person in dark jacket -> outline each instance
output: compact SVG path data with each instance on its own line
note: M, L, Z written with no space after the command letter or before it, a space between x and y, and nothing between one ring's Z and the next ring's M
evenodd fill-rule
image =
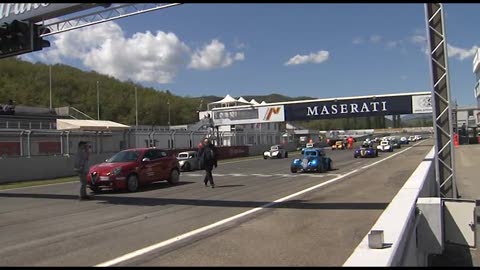
M87 193L86 189L87 183L87 174L89 170L88 162L89 156L89 145L84 141L80 141L78 144L78 150L75 156L74 167L74 171L78 173L80 180L81 185L80 188L80 200L85 200L92 199L92 197L88 196Z
M217 161L217 150L216 148L211 142L208 138L204 138L203 144L199 152L200 157L202 162L203 162L206 174L204 179L204 183L206 187L208 186L208 182L210 182L211 187L214 188L215 186L213 179L212 171L214 166L215 168L218 166Z

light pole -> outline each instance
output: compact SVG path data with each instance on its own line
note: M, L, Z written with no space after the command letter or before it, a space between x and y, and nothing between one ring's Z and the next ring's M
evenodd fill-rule
M50 64L49 66L49 94L50 103L49 106L51 112L52 110L52 68Z
M138 104L137 91L137 87L135 87L135 115L136 121L135 119L136 126L136 130L138 127Z
M167 102L168 106L168 125L170 129L170 119L171 121L170 116L170 103L169 98Z
M100 118L100 114L99 99L99 81L97 81L97 120L101 119Z

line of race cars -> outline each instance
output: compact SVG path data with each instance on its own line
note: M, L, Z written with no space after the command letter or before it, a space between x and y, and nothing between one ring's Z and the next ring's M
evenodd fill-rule
M101 163L90 167L87 177L87 185L94 192L99 192L102 188L107 188L116 190L121 189L125 189L131 192L137 191L140 186L154 182L165 180L172 184L177 184L179 181L180 172L201 169L205 169L196 150L181 152L176 156L167 155L165 150L153 148L138 148L124 150L117 153L110 158ZM324 172L333 169L333 162L331 158L327 156L323 148L319 147L314 147L314 143L309 143L301 150L302 158L296 158L292 160L290 167L291 173L304 172ZM378 157L378 151L384 151L392 152L394 148L401 148L401 145L423 139L420 135L407 137L387 137L370 139L366 139L361 146L354 150L354 158ZM263 153L263 159L284 158L288 158L288 151L281 145L274 145L268 150ZM376 147L373 146L377 143Z
M367 138L362 144L359 148L355 149L354 158L363 157L361 158L374 157L378 157L378 152L392 152L396 149L401 148L401 145L420 140L422 139L422 135L414 135L416 136L404 137L391 136L389 137L381 137L383 138L378 137L373 139ZM377 143L376 147L373 146Z

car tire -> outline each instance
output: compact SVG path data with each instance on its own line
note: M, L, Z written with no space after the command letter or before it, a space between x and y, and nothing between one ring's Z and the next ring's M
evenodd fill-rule
M285 152L285 158L288 158L288 152Z
M298 170L294 167L291 167L291 171L290 169L291 173L296 173L297 171Z
M379 150L375 151L375 157L378 157L378 151Z
M332 163L334 162L332 161L329 162L328 170L331 171L333 168Z
M139 183L137 175L130 175L127 179L127 190L130 192L134 192L138 190L139 184Z
M354 155L354 158L358 158L358 156L356 155Z
M184 171L191 171L191 166L189 162L186 162L184 166Z
M170 173L170 175L167 181L171 184L178 184L180 180L180 174L178 170L177 169L173 169Z
M262 157L266 160L268 158L265 156Z
M323 163L320 163L318 167L318 172L323 173L325 170L323 166Z

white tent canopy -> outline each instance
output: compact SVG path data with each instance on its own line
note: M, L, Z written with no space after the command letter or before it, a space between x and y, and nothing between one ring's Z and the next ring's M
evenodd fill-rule
M265 101L262 101L260 104L262 105L267 104Z
M219 104L230 103L234 103L238 101L232 97L228 94L222 99L222 100L210 103L211 104Z
M125 125L111 121L99 120L88 120L66 119L57 119L57 130L61 130L84 131L115 131L124 130L130 128L130 126Z
M259 103L254 99L253 99L249 102L254 105L259 105Z
M250 102L249 102L242 97L241 96L238 100L238 102L245 103L246 104L250 104Z

